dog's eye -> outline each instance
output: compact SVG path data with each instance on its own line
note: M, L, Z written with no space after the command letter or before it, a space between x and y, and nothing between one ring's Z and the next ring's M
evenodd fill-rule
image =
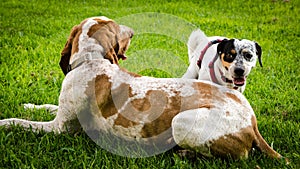
M244 56L246 60L250 60L252 57L253 56L249 53L245 53Z
M234 54L232 54L228 53L228 55L227 53L223 59L225 59L223 60L229 62L233 62L233 60L234 60L236 55Z
M228 54L227 57L228 58L233 58L233 55L232 54Z

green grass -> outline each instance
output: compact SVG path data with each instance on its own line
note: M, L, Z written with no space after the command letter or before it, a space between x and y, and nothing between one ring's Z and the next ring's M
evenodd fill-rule
M281 161L271 159L256 151L246 160L229 160L196 158L196 159L179 158L175 151L170 151L153 157L136 159L121 157L110 153L96 145L85 133L78 133L74 135L64 134L56 136L51 133L41 133L37 134L15 127L9 130L0 127L0 168L256 168L300 168L300 94L299 90L300 76L299 64L300 60L299 39L300 33L299 20L300 0L292 0L285 2L281 0L253 1L242 1L238 0L227 2L218 0L201 2L197 1L168 1L164 2L154 1L97 1L28 1L2 0L0 7L0 110L0 119L15 117L36 120L52 120L53 116L44 111L25 111L22 107L22 103L32 103L39 104L48 103L57 104L62 81L64 76L59 67L60 53L65 43L71 28L87 17L104 15L116 20L120 23L134 28L136 33L127 54L129 59L121 63L122 66L132 71L151 76L162 77L180 77L188 66L187 51L185 43L192 29L199 27L208 35L217 35L256 40L263 48L263 68L257 67L251 72L245 93L257 116L259 128L266 141L273 145L274 149L290 159L291 163L288 167ZM133 16L147 16L147 18L137 17L135 21ZM152 16L155 22L148 22ZM176 22L189 24L176 25ZM139 21L145 21L142 25Z

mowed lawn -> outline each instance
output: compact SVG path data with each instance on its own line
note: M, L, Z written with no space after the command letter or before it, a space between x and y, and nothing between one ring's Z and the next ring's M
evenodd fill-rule
M261 45L263 53L262 58L264 66L255 68L249 77L245 94L257 116L259 130L268 143L278 152L290 159L290 165L285 165L284 161L270 159L258 151L253 151L247 160L225 160L199 157L195 158L181 158L176 151L172 150L156 156L145 158L130 158L114 155L98 146L83 132L72 134L62 134L57 136L52 133L41 133L37 134L15 126L9 130L0 127L0 168L174 168L300 168L300 94L299 90L300 76L299 36L300 36L299 16L300 0L288 0L244 1L238 0L226 2L222 0L206 1L126 1L122 0L102 1L97 0L72 2L63 0L35 1L29 1L1 0L0 8L0 119L15 117L27 119L44 121L51 120L54 116L45 111L25 111L21 105L25 103L44 104L58 104L58 97L64 76L59 66L60 54L72 27L88 17L104 15L115 20L119 23L132 27L136 32L128 52L128 60L121 62L121 66L129 70L145 75L159 77L179 77L183 75L188 65L188 60L186 43L189 35L193 29L200 28L209 36L216 35L254 40Z

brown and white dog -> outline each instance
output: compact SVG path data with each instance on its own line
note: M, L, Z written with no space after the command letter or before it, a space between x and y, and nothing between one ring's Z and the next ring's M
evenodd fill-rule
M245 39L240 40L238 39L232 39L228 40L227 38L215 36L211 37L206 37L204 33L200 30L195 30L197 31L192 32L189 38L188 43L189 66L186 72L183 76L183 78L204 80L208 80L217 84L228 87L228 88L235 89L241 92L245 91L246 80L252 68L256 66L257 59L262 67L261 57L262 51L260 45L256 42Z
M59 106L51 105L43 105L39 106L27 103L26 108L44 108L56 111L56 116L54 120L46 122L32 121L14 118L0 120L0 126L20 125L25 128L35 131L53 132L58 134L64 132L75 132L82 128L86 130L99 130L117 135L121 138L134 140L138 142L147 140L151 142L156 140L169 144L171 140L183 148L187 148L208 156L226 157L229 155L234 158L246 158L254 145L272 158L282 158L282 156L271 148L259 133L255 115L249 103L240 92L207 82L190 79L155 78L139 76L119 68L118 60L124 56L134 32L130 28L116 24L115 22L105 17L94 17L85 20L73 28L63 51L60 64L63 71L66 75L62 85L59 101ZM169 130L169 134L162 141L160 135Z

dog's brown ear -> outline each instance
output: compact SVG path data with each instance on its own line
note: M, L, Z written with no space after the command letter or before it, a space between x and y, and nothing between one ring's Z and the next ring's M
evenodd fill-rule
M260 66L263 67L262 64L261 58L262 54L262 50L260 45L259 44L255 42L256 51L256 55L257 54Z
M79 27L78 25L77 25L73 27L64 48L61 53L61 58L60 63L59 63L62 70L65 75L68 73L68 69L70 58L71 57L73 41L78 31Z
M132 38L134 34L134 31L130 28L126 26L122 25L120 25L120 31L121 31L120 35L120 39L118 40L119 48L117 55L119 60L120 59L125 60L127 58L125 54L128 49L129 46Z
M113 64L115 64L119 65L118 58L117 54L119 49L118 50L119 46L118 48L119 45L114 45L117 47L110 48L107 52L105 56L106 59L111 60L109 61Z

